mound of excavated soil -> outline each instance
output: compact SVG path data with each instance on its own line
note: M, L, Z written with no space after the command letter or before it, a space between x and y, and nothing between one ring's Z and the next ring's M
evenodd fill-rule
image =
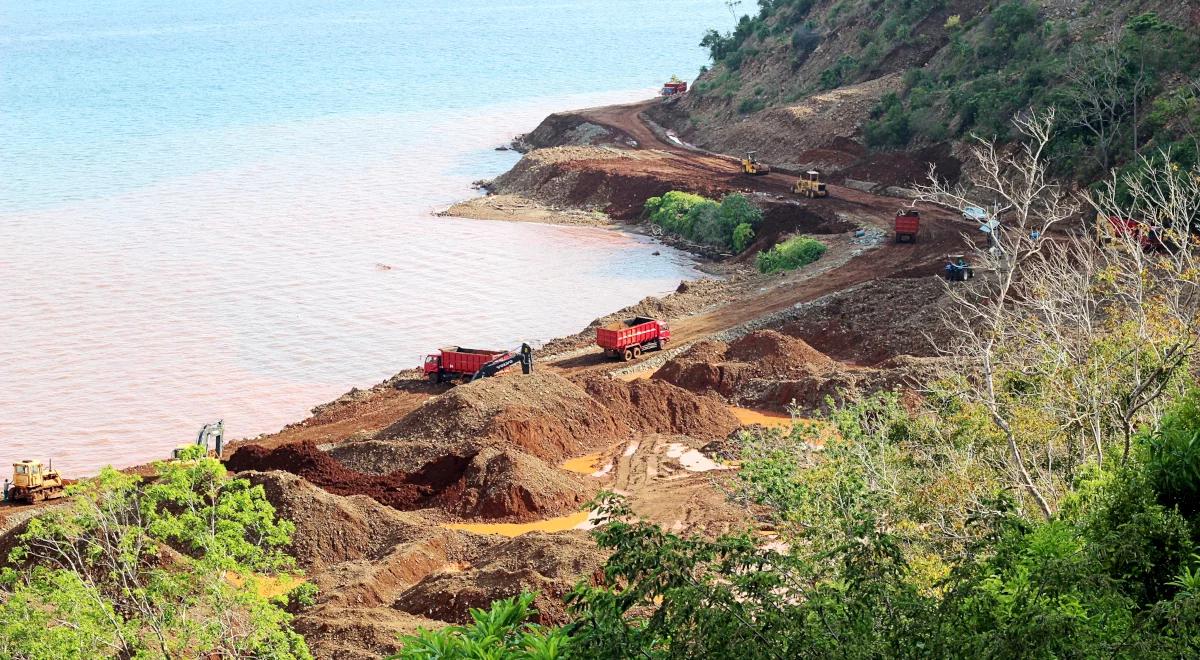
M493 447L481 450L470 463L459 485L443 496L447 510L460 516L490 518L518 518L545 517L575 511L593 496L594 490L581 476L559 470L536 458L516 450L503 450Z
M516 450L488 447L466 456L451 454L441 456L414 472L395 471L381 476L352 471L308 442L269 449L248 445L240 448L226 464L233 470L286 470L336 495L365 495L387 506L404 511L437 506L455 514L472 517L526 519L574 510L592 494L580 477L562 473L549 464Z
M950 303L944 284L936 275L906 279L880 279L824 297L803 306L794 319L783 324L779 329L785 334L801 338L819 350L839 359L864 364L874 364L899 355L926 357L937 355L935 344L946 342L951 336L942 318L943 309Z
M461 478L472 456L451 454L443 456L413 472L398 471L383 475L370 475L350 470L309 442L301 442L274 448L251 444L240 447L227 462L227 466L234 471L255 470L259 471L280 470L291 472L332 493L340 495L366 495L386 505L403 510L421 508Z
M604 376L592 376L583 380L583 386L590 395L607 407L624 416L626 421L643 433L678 434L701 439L723 437L739 426L739 422L720 399L714 396L699 395L661 380L637 380L629 382L618 381Z
M441 447L422 441L388 441L368 439L364 440L351 440L329 448L326 454L350 470L373 475L384 475L399 470L413 472L439 457L445 451Z
M261 487L281 518L292 521L297 527L289 551L304 569L318 572L332 565L355 560L378 561L397 546L437 535L452 561L472 556L489 543L487 538L445 530L431 524L420 515L398 511L363 495L341 496L330 493L291 473L280 471L261 472L249 471L238 475Z
M487 550L465 570L459 573L447 572L432 574L404 593L395 602L393 608L412 614L455 623L469 622L469 608L486 608L492 601L517 595L523 591L535 591L539 594L534 604L538 612L538 622L545 625L558 625L566 622L567 618L562 600L581 576L591 576L597 581L606 556L584 532L563 533L527 533Z
M894 361L875 368L856 367L839 364L804 341L773 330L761 330L746 335L728 344L715 341L699 342L689 350L669 361L653 375L652 380L661 380L695 392L715 392L741 405L784 411L793 401L804 410L824 410L829 400L839 402L860 394L897 388L912 388L932 374L933 365L918 361Z
M457 387L428 401L419 408L380 433L378 439L421 439L443 446L475 446L495 445L519 449L539 458L556 463L570 456L585 452L627 436L631 430L627 424L569 380L548 371L536 371L532 374L485 379Z
M729 344L725 354L726 359L756 364L767 373L778 373L793 367L805 365L819 370L834 367L834 361L802 340L790 337L773 330L760 330L740 337Z

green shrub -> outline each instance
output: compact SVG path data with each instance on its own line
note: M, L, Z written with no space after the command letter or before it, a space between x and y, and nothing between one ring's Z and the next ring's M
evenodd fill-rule
M769 250L759 253L756 260L756 265L760 272L767 273L772 273L784 270L792 270L812 263L821 258L827 249L826 245L814 239L804 236L799 236L778 244Z
M723 248L732 248L739 251L745 247L753 237L753 228L762 220L762 212L742 194L727 195L720 203L702 196L680 191L670 191L662 196L649 198L645 204L646 214L650 221L670 232L691 240ZM742 248L737 247L739 234L744 243ZM740 235L737 230L744 225Z
M739 253L744 251L751 243L755 235L754 231L751 225L743 222L735 227L733 234L733 249Z
M1200 511L1200 388L1193 388L1176 407L1165 415L1158 431L1148 439L1148 471L1161 502L1168 506L1178 506L1185 515L1194 515Z
M416 635L402 636L402 650L397 654L389 656L389 660L426 660L436 658L494 658L498 660L552 660L563 657L570 640L565 630L560 628L547 628L526 621L536 613L531 607L535 595L527 592L516 597L492 602L488 610L471 608L472 625L452 626L435 631L420 629Z

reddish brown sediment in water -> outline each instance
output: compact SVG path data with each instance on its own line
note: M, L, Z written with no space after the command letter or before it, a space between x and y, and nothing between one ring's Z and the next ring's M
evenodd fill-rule
M782 172L755 178L738 176L735 159L690 151L657 138L640 119L646 104L579 112L642 146L622 154L565 151L535 158L515 169L510 181L543 201L606 208L625 218L638 215L644 196L667 188L713 193L743 189L769 210L757 238L761 246L793 233L817 234L831 246L824 259L797 272L774 276L753 274L734 259L720 266L729 279L685 284L669 298L649 298L540 349L534 375L514 373L455 387L429 385L412 371L314 410L313 417L271 436L235 445L228 465L262 486L282 517L297 522L292 551L322 591L317 606L295 620L319 657L375 657L395 650L396 633L468 620L468 610L528 589L542 592L536 605L547 624L565 620L560 596L578 580L593 578L604 557L583 532L526 533L510 541L494 535L576 526L581 506L603 487L627 493L634 512L676 533L712 536L755 526L755 512L725 497L736 476L734 469L697 472L697 452L708 459L738 459L743 425L775 420L729 410L730 403L762 411L783 411L794 398L804 408L819 408L830 394L890 388L929 370L928 358L907 358L940 297L933 276L944 253L960 248L961 224L947 211L922 207L923 232L917 244L893 245L888 234L895 209L908 202L832 185L828 199L805 202L789 197L793 178ZM594 346L594 325L642 314L671 321L675 353L643 355L646 378L623 383L607 373L630 365L605 359ZM582 456L597 471L598 477L562 469L563 460ZM847 230L857 225L884 237L857 243Z

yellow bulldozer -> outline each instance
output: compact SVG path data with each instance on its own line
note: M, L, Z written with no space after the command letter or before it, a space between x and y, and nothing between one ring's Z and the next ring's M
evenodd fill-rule
M40 461L24 460L13 465L13 475L12 484L5 491L5 500L15 502L34 503L63 497L65 493L64 483L59 473L52 468L52 464L48 467L44 467Z
M771 172L769 165L759 162L757 159L755 151L750 151L741 162L741 173L749 175L765 175Z
M820 180L820 172L816 170L809 170L803 177L796 181L791 192L809 198L828 197L828 192L826 184Z

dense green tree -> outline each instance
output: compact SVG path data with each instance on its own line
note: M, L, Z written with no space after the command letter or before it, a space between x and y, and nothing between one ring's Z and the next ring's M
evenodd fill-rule
M271 600L259 593L302 581L290 574L294 562L280 550L290 541L293 525L277 519L261 488L228 476L223 465L192 447L182 459L158 464L156 478L150 482L106 468L100 475L69 488L70 500L30 521L0 578L0 658L179 658L217 654L228 657L311 658L304 640L292 630L284 600L303 601L311 597L312 587L301 583L281 600Z

